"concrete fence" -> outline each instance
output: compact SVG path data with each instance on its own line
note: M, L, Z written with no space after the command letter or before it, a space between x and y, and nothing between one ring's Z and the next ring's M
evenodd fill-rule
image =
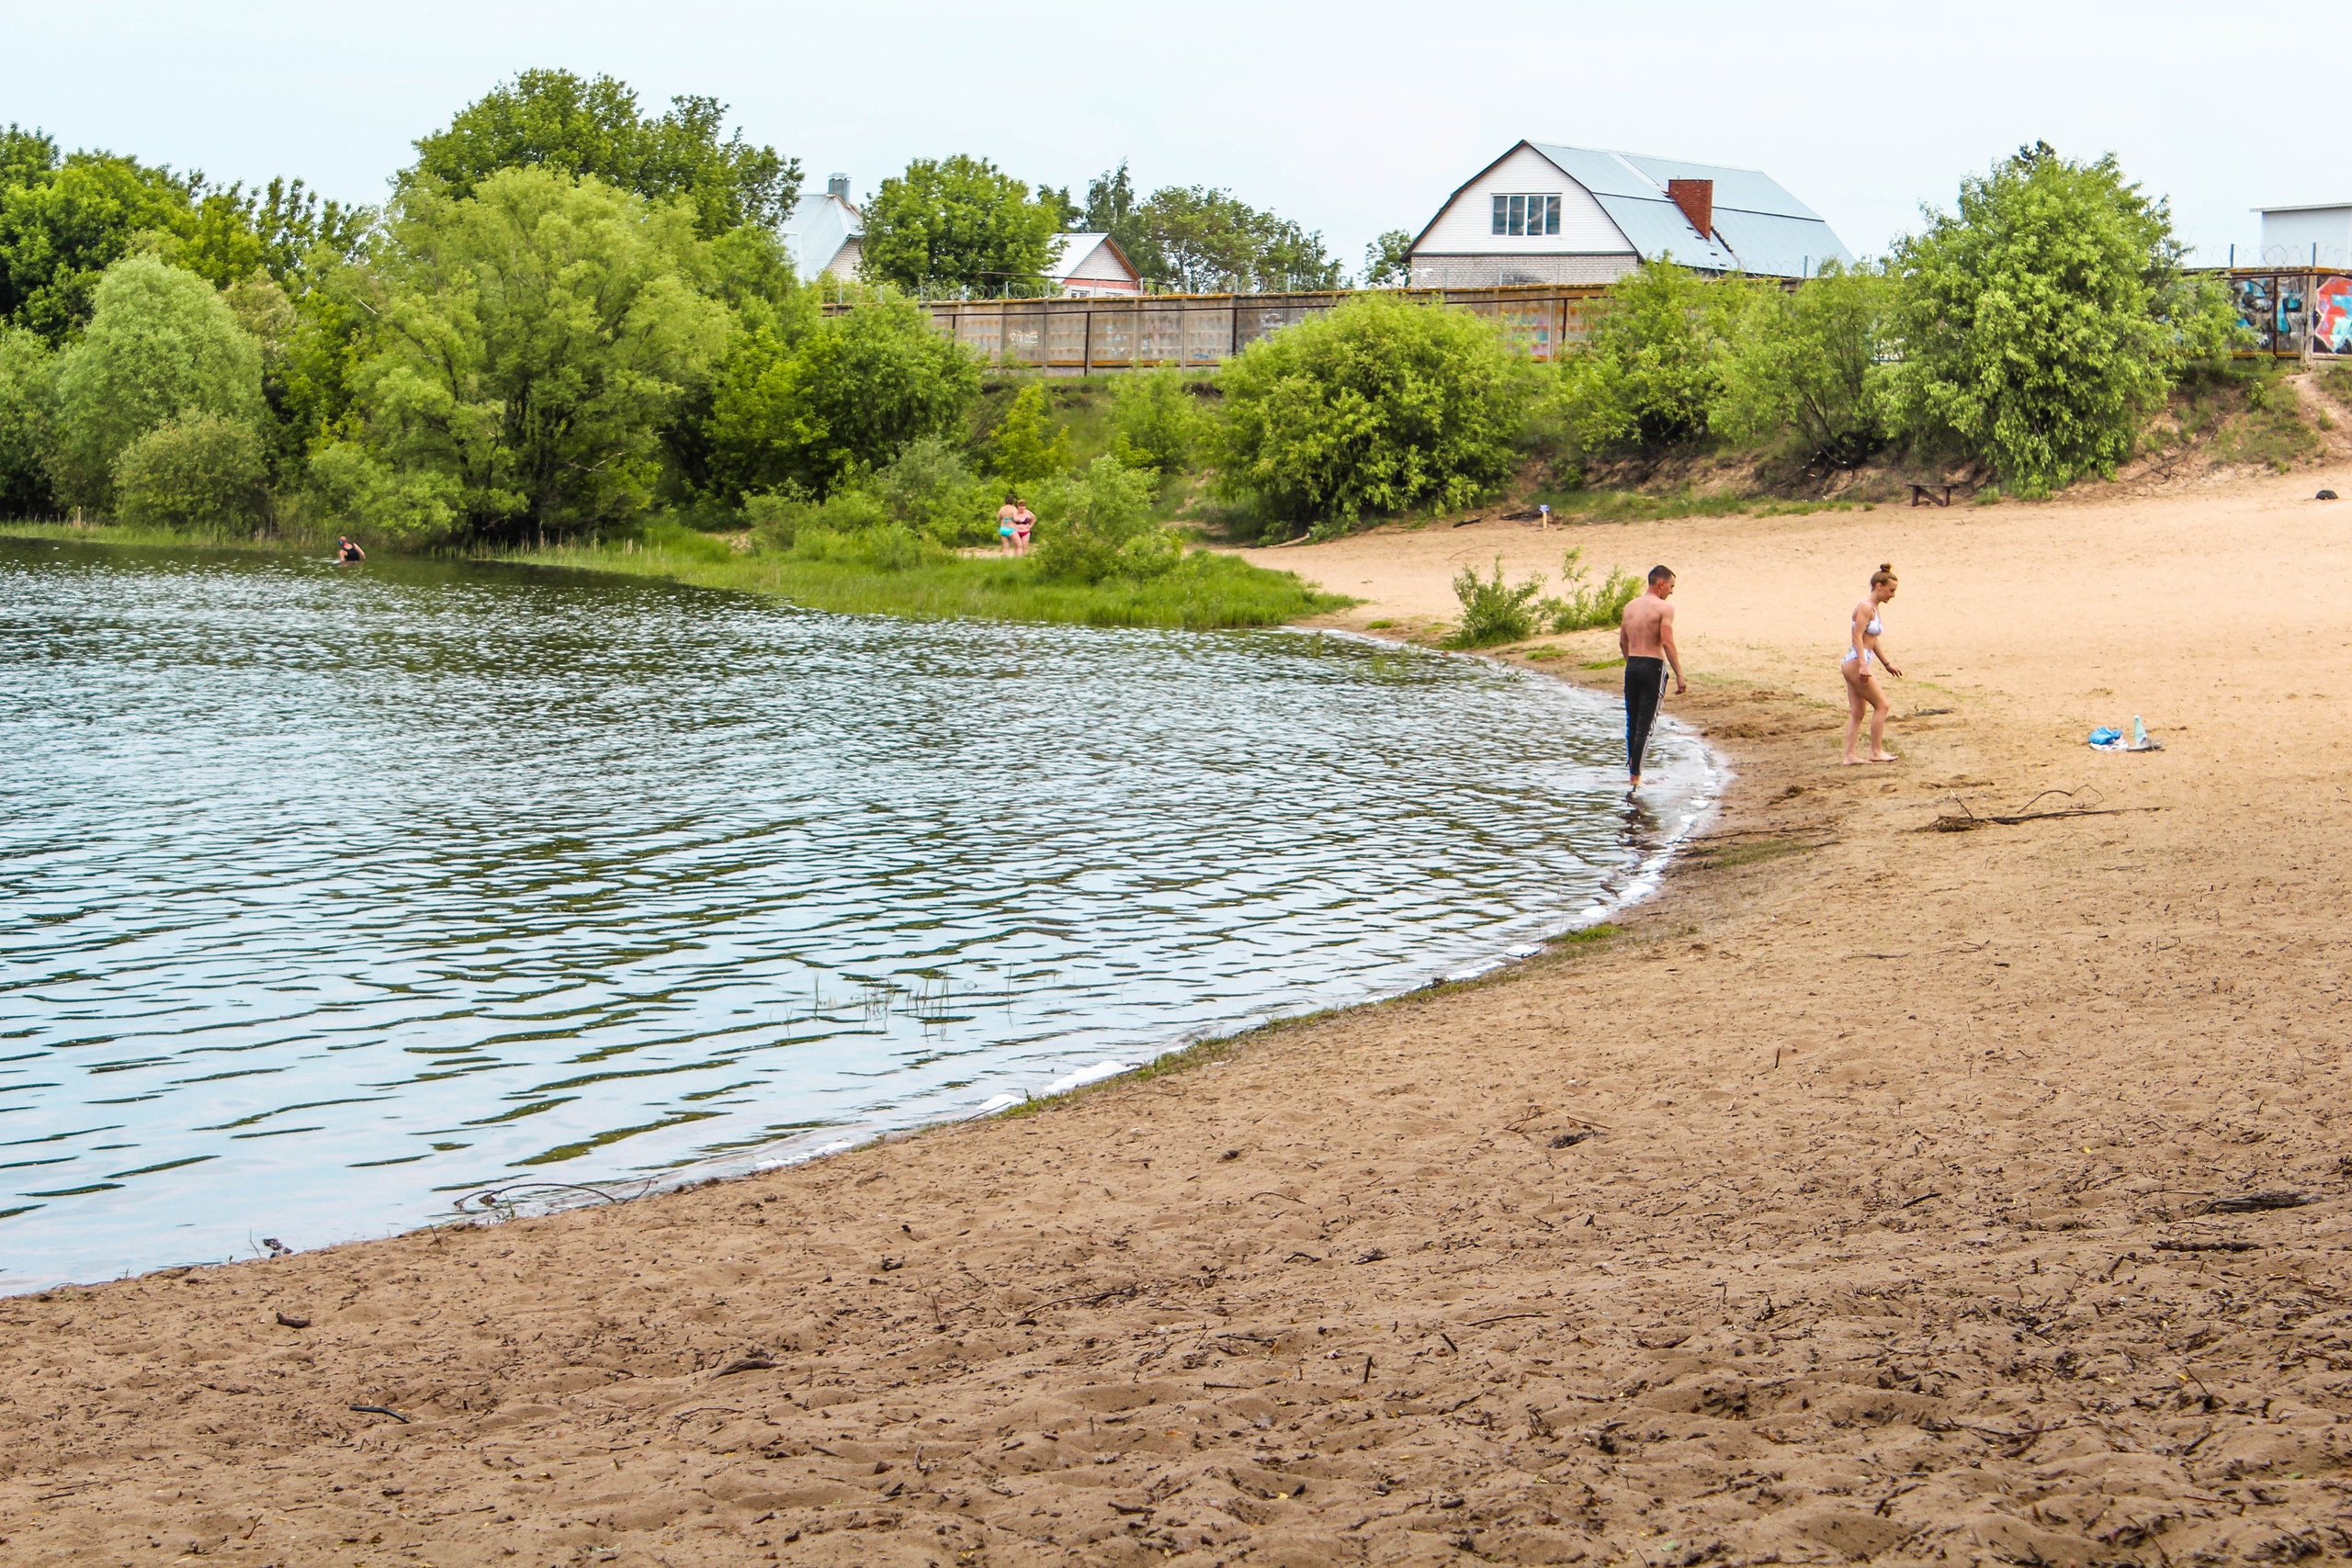
M1279 294L1156 295L1133 299L1070 298L921 302L936 329L976 352L992 367L1041 369L1048 375L1075 375L1159 367L1211 367L1270 333L1335 307L1348 296L1343 290ZM1513 344L1537 360L1549 361L1583 337L1585 313L1605 290L1600 284L1551 284L1476 288L1397 290L1404 298L1436 302L1498 319ZM828 303L827 315L857 309L856 304Z

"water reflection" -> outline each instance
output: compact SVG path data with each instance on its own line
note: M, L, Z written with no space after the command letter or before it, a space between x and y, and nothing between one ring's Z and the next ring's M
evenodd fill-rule
M1625 818L1614 709L1561 686L1485 665L1313 634L1196 635L861 621L652 584L407 562L368 566L0 542L0 846L11 936L0 959L0 1290L244 1252L264 1234L301 1247L418 1224L466 1192L530 1179L589 1183L966 1112L1107 1057L1130 1060L1191 1034L1400 989L1574 923L1690 812L1669 800L1653 824ZM1661 778L1701 779L1696 744L1669 734Z

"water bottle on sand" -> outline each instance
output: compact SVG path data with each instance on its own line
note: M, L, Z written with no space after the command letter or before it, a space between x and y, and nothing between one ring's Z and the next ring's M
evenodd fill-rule
M2134 715L2132 746L2134 750L2147 750L2150 744L2148 734L2140 716Z

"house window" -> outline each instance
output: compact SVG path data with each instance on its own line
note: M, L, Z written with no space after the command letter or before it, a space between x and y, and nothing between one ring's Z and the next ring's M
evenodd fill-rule
M1557 194L1496 194L1492 198L1492 232L1497 235L1523 236L1557 235L1560 231L1561 196Z

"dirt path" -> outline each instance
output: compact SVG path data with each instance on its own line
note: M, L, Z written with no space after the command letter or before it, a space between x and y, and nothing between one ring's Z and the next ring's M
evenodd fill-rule
M2162 1564L2352 1555L2352 1187L2345 1114L2345 697L2352 694L2352 513L2301 499L2350 471L2243 486L2199 501L1833 514L1586 531L1589 558L1676 565L1696 689L1672 709L1718 736L1741 770L1723 819L1663 895L1613 938L1562 944L1509 977L1252 1036L1212 1066L1095 1092L1059 1108L638 1204L0 1302L0 1557L12 1563L158 1563L188 1551L242 1563L907 1563L1725 1562L1867 1558ZM1273 560L1376 601L1353 621L1442 613L1454 555L1549 558L1559 541L1488 525L1283 551ZM1904 574L1887 639L1914 677L1894 768L1838 770L1834 660L1845 610L1882 558ZM2110 815L1923 832L1959 795L1979 815L2083 785ZM2091 754L2080 732L2141 711L2167 748L2149 757ZM2308 1201L2239 1213L2213 1201L2283 1190Z

